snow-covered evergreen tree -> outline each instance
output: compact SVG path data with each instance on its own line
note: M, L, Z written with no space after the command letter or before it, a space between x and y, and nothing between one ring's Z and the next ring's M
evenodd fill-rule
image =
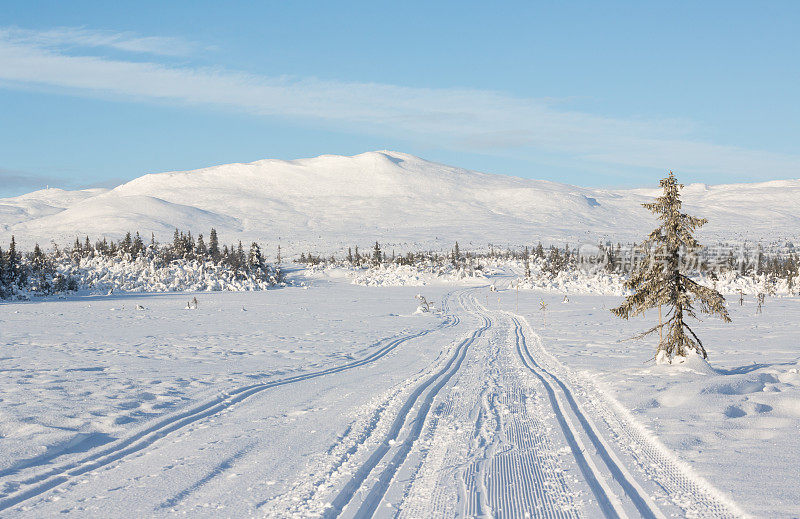
M209 238L208 253L211 258L214 262L219 262L220 256L220 252L218 239L216 230L213 227L210 232Z
M75 242L73 246L72 253L72 255L73 259L78 260L83 256L83 248L80 241L78 237L76 236Z
M131 233L127 232L124 239L120 244L119 250L123 253L127 254L132 252L132 248L133 244Z
M689 278L682 260L689 254L702 248L693 235L694 230L705 224L707 220L691 216L681 211L680 191L683 187L671 171L660 183L664 193L653 202L641 204L656 215L661 222L660 226L650 233L643 245L645 255L625 285L635 292L627 297L621 306L612 310L614 314L625 319L642 314L645 310L661 306L667 306L666 320L643 333L641 338L666 327L657 348L656 359L658 363L670 363L677 357L686 357L692 350L707 359L707 353L701 341L685 321L686 317L697 318L693 305L697 301L702 312L721 317L726 322L730 322L723 295L715 290L699 284Z
M261 250L259 246L256 242L252 242L249 253L248 262L248 266L252 269L263 270L264 266L264 259Z
M137 231L134 238L132 243L131 250L132 259L134 259L144 252L145 248L143 241L138 231Z
M32 289L36 292L43 294L47 294L51 292L52 287L51 282L52 268L48 259L40 247L36 242L33 253L30 256L30 265L32 284Z
M203 235L202 233L198 235L195 250L195 254L201 261L205 260L208 254L208 251L204 241Z
M9 297L10 291L10 286L7 263L6 257L4 252L0 246L0 299L4 298Z
M525 247L524 256L524 266L525 278L528 279L531 277L530 261L529 256L529 250L527 246Z
M16 249L15 235L12 235L7 256L7 268L9 276L9 285L17 284L18 285L23 283L24 271L21 269L20 260L21 259Z
M373 250L372 263L376 266L380 264L382 260L382 256L380 247L378 242L376 240Z

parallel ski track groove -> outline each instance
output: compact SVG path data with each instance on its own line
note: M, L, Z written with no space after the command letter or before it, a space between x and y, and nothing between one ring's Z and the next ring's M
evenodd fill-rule
M622 468L615 463L605 446L589 423L567 386L558 378L538 364L530 353L520 322L516 317L512 317L515 326L516 348L522 362L544 384L555 413L582 472L607 517L618 517L623 516L612 503L613 497L608 494L599 481L602 476L596 475L587 459L587 455L581 451L576 440L576 431L568 424L552 384L555 383L560 389L581 426L586 437L590 439L598 454L605 464L616 482L620 485L631 502L642 517L655 519L663 516L660 511L652 509L646 498L641 495L635 483L628 480Z
M270 382L249 385L231 390L199 406L161 420L143 430L108 447L78 460L57 467L19 482L20 485L34 485L28 488L12 493L0 500L0 512L40 495L69 481L73 478L100 468L146 448L158 440L199 420L215 415L248 398L267 389L337 373L369 364L387 355L403 343L427 335L436 331L457 326L461 319L455 315L448 315L444 322L434 327L411 334L390 339L386 345L362 359L341 365L314 372L302 374ZM443 310L447 308L446 300L452 294L448 294L443 305ZM378 344L388 339L382 339Z
M620 404L608 400L607 396L601 393L588 403L594 407L595 416L601 416L609 428L623 444L631 446L633 459L665 493L668 498L688 515L696 516L724 518L747 517L737 504L722 494L710 484L680 467L679 463L668 451L654 443L633 423L629 422L624 410L620 411L613 408ZM560 385L576 407L573 393L564 382L554 375L551 369L542 369ZM663 513L654 505L649 505L658 517L664 517ZM608 457L624 472L624 465L620 462L613 461L613 454ZM592 440L602 442L602 437L597 432ZM536 336L539 349L544 352L540 337ZM595 428L583 413L582 417L593 430ZM632 480L631 484L636 485L631 476L624 476ZM521 326L520 322L514 317L517 326ZM525 343L526 354L531 354ZM544 356L553 357L545 351ZM559 361L552 359L556 366Z
M483 361L491 365L491 382L481 394L482 411L495 421L489 429L478 420L475 427L488 432L487 445L480 459L473 462L466 471L464 483L467 489L463 515L471 517L493 517L499 519L543 518L552 519L579 518L580 514L575 506L572 493L552 456L553 450L547 441L545 425L526 410L526 393L507 369L506 362L514 362L515 352L507 357L499 350L491 352ZM505 335L497 344L504 344Z
M570 518L578 516L572 508L561 509L555 497L569 492L563 479L548 479L545 473L546 459L538 457L538 453L547 451L541 445L541 437L531 433L532 424L519 421L513 413L504 423L503 430L510 444L514 446L496 454L491 460L489 473L493 475L489 483L491 491L494 516L500 518L536 517L559 518ZM521 395L518 387L503 393L506 407L510 407L512 403L521 401Z
M428 413L434 399L443 387L459 369L470 345L492 326L492 319L481 315L482 325L458 345L454 353L443 368L418 386L409 396L401 407L384 440L356 472L331 503L323 517L328 518L338 517L352 500L357 491L364 486L369 475L383 459L392 447L390 442L398 436L411 411L428 388L433 386L422 400L408 434L394 455L381 472L377 480L355 513L354 518L372 517L386 492L395 474L405 460L422 431Z

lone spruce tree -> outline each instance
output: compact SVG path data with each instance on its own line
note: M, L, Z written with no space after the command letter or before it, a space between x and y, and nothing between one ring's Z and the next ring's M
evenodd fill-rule
M680 260L702 247L693 235L694 230L705 224L708 220L691 216L681 212L680 191L683 187L670 170L670 175L659 181L664 193L653 202L641 204L656 215L662 224L650 234L642 246L645 256L626 283L626 287L636 292L626 298L622 305L612 310L615 315L625 319L642 314L648 309L663 305L668 308L665 321L642 333L639 337L643 337L666 327L666 333L662 334L656 353L656 361L660 363L671 363L677 357L685 357L692 351L707 359L707 353L701 341L685 321L686 317L697 318L693 304L697 303L703 313L719 316L726 322L731 321L726 308L724 297L715 290L694 282L685 273L685 264Z

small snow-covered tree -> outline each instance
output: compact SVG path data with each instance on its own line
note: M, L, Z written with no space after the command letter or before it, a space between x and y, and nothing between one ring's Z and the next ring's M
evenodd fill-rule
M0 246L0 299L7 297L10 292L10 277L8 273L7 263L5 254Z
M124 253L130 253L132 246L132 237L130 232L127 232L124 238L120 244L119 249ZM177 234L177 228L176 231Z
M376 266L380 264L382 260L382 256L380 247L378 242L376 240L373 250L372 263Z
M197 239L195 251L195 255L197 256L200 261L205 261L208 251L204 241L203 234L199 234Z
M259 246L256 242L252 242L249 253L248 260L248 265L250 268L258 271L263 270L264 266L264 259L261 250Z
M220 256L220 252L218 239L216 229L212 228L209 236L208 253L211 258L214 262L219 262Z
M707 359L707 353L701 341L685 321L686 317L697 318L693 304L698 303L702 312L718 316L726 322L730 322L723 295L713 289L696 283L685 274L685 266L682 261L685 256L702 248L693 235L694 230L705 224L707 220L691 216L681 211L680 191L683 187L672 172L659 182L664 193L653 202L641 204L656 215L662 224L650 234L642 247L646 253L626 283L626 287L635 291L619 306L611 311L616 315L624 319L641 314L646 310L664 305L669 308L665 321L642 333L641 338L666 327L657 348L656 359L658 363L670 363L677 357L686 357L692 350Z
M138 231L137 231L134 238L132 243L131 250L132 258L135 259L144 252L145 248L143 241Z
M524 256L524 266L525 278L528 279L531 277L530 260L529 250L527 246L525 247Z
M34 284L33 289L37 292L44 294L50 293L52 286L50 280L52 273L52 268L47 257L41 249L38 243L36 243L33 251L30 255L29 259L31 274Z
M72 252L72 256L75 261L78 261L83 255L83 248L80 241L78 237L76 237L75 242L73 246Z

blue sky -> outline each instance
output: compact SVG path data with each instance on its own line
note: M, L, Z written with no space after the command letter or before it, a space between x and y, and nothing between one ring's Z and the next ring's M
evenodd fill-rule
M642 186L655 184L667 169L674 169L684 182L718 183L800 177L800 67L800 2L373 2L25 2L4 2L0 35L0 197L19 194L48 185L66 187L109 184L150 172L191 169L223 163L392 149L471 169L592 186Z

